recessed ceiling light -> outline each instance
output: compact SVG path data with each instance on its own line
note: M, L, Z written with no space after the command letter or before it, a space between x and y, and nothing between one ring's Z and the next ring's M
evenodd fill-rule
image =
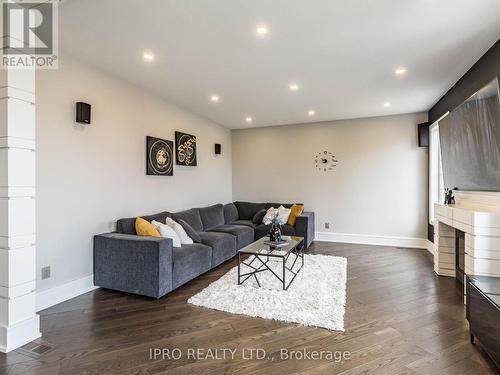
M401 76L406 74L407 72L407 68L405 67L398 67L397 69L396 67L395 73L397 76Z
M149 61L153 61L154 59L154 55L151 53L147 52L143 54L143 56L144 60Z
M309 110L308 113L309 116L314 116L316 114L315 110Z
M298 84L293 83L292 82L289 86L290 91L298 91L299 87Z
M248 116L247 116L245 120L247 123L251 123L253 121L252 117Z
M211 101L215 103L218 102L219 102L220 98L218 95L215 94L211 96L210 99Z
M382 105L386 108L387 108L391 107L391 103L390 102L386 102Z
M256 34L259 36L264 36L268 34L268 28L264 26L258 26L256 29Z

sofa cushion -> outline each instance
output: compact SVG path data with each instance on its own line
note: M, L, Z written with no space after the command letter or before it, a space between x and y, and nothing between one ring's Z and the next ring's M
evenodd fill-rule
M258 225L262 223L267 211L265 209L261 209L255 214L252 220L253 224Z
M258 224L262 224L262 223L266 225L270 224L274 221L272 220L276 220L278 215L278 208L270 207L266 212L261 223Z
M253 222L252 220L237 220L229 224L232 225L238 225L247 226L253 228L256 226Z
M288 223L288 220L291 213L291 209L290 208L286 208L282 206L281 205L278 209L278 213L277 220L280 225L283 225Z
M193 244L194 241L188 235L182 225L178 223L172 219L168 217L166 220L166 225L170 226L175 232L179 238L182 245L183 244Z
M265 203L261 203L245 202L238 201L234 203L238 211L238 216L239 220L252 220L255 214L260 210L265 208Z
M142 236L157 237L161 237L160 233L156 227L151 223L148 221L140 217L136 219L135 224L135 228L137 235Z
M273 203L266 203L265 205L265 209L267 210L272 207L277 208L281 206L282 206L286 208L291 208L291 207L293 204L274 203Z
M254 241L254 231L252 227L241 225L224 225L213 228L209 232L219 232L231 234L236 236L237 242L237 248L238 250L250 244Z
M173 247L181 247L181 240L180 238L172 227L166 224L155 221L151 221L153 222L151 223L157 230L160 234L160 236L164 238L168 238L172 240Z
M203 226L200 215L199 210L200 209L194 208L189 210L183 211L176 213L173 214L172 217L175 221L179 222L179 220L183 220L184 221L192 227L195 231L199 232L203 231Z
M210 229L224 224L224 213L222 204L217 204L212 206L199 209L199 212L203 226L203 228L205 231Z
M136 217L132 218L122 218L117 221L116 230L119 233L134 235L137 235L135 228L135 223ZM150 222L155 221L165 223L167 217L169 217L172 215L170 213L165 211L157 214L145 216L140 216L145 220Z
M196 243L201 243L201 239L197 231L193 229L190 225L183 220L182 219L178 219L179 224L182 226L188 236Z
M211 269L212 255L212 249L208 246L201 244L191 244L189 245L183 245L179 248L173 248L172 253L173 262L172 277L172 286L175 288L187 282Z
M232 203L230 203L225 205L224 204L223 208L225 224L229 224L239 219L237 207Z
M268 235L269 235L270 230L272 225L268 225L262 224L254 228L255 234L255 240L259 239ZM295 229L294 227L287 224L281 226L281 231L282 235L285 235L292 236L296 234Z
M230 234L225 233L211 232L201 232L199 234L201 238L202 243L211 247L212 249L212 268L222 263L231 258L236 254L237 250L237 242L236 237Z
M291 206L291 211L287 224L292 225L290 226L295 226L296 218L301 215L304 210L304 205L300 204L301 205L295 204Z

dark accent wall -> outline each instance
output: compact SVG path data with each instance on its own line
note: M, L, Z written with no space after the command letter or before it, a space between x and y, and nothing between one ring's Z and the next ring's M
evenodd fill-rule
M474 65L430 110L428 114L429 122L433 123L448 111L452 111L477 91L484 86L494 78L500 74L500 38Z

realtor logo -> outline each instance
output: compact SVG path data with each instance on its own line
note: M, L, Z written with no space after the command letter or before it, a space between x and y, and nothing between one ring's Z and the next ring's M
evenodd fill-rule
M2 68L20 68L57 69L58 36L57 23L57 15L58 1L36 0L32 0L28 2L22 1L4 1L2 3L2 39L1 62Z

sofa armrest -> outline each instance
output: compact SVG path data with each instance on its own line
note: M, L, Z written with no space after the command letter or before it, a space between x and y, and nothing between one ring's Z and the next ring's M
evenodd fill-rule
M299 216L297 217L295 226L296 234L297 236L304 237L304 242L307 249L310 245L314 239L315 235L315 216L314 212L304 212Z
M109 233L94 236L94 284L105 288L158 298L164 295L172 290L172 240L166 238L146 237L116 233Z

